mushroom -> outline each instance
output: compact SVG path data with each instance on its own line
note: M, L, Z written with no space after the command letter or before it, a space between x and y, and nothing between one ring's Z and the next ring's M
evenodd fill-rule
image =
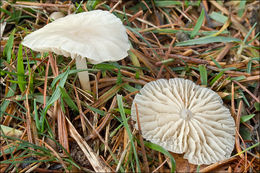
M234 120L231 116L229 109L224 106L222 100L218 94L211 90L197 85L190 80L179 78L175 78L169 80L161 79L147 83L134 98L131 110L131 116L134 121L137 121L137 115L136 111L137 109L143 137L151 142L161 146L172 152L180 154L184 153L184 157L190 163L198 165L203 164L209 164L229 158L234 147L235 139L235 124ZM138 129L137 122L134 127Z
M120 19L107 11L97 10L92 11L68 15L66 17L60 18L48 24L42 28L26 36L22 43L25 46L30 48L35 51L44 52L51 52L68 57L75 58L76 62L76 69L87 69L87 66L85 58L87 58L89 62L95 64L107 61L117 61L122 59L128 55L127 51L131 48L125 28ZM84 90L90 90L90 87L88 71L78 72L78 74L81 85Z
M55 12L51 13L51 15L49 17L50 19L54 21L55 20L56 20L65 16L64 13L60 12Z

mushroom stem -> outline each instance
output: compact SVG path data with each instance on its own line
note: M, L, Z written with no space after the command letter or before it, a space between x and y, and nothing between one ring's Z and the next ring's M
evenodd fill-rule
M89 79L89 76L88 71L84 71L82 72L78 72L78 75L82 89L85 90L91 91ZM76 68L79 69L88 69L87 65L86 60L85 58L77 57L75 58L76 62Z

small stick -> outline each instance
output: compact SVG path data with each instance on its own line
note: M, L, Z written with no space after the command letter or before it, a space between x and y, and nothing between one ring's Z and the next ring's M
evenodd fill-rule
M42 140L38 140L41 142L45 145L45 147L52 151L53 153L56 157L59 162L59 164L60 162L65 170L65 172L69 172L68 171L67 167L63 160L60 156L52 147Z
M232 81L231 90L231 114L233 117L234 119L235 115L235 105L234 98L235 94L234 89L234 84Z
M238 153L240 153L242 151L240 145L239 138L238 134L239 135L240 118L241 114L241 110L243 103L242 99L239 104L238 110L236 118L236 129L235 140L235 144L237 152ZM244 159L244 155L242 154L238 155L243 159Z
M132 16L129 20L129 22L133 22L136 18L142 15L143 15L143 10L142 10L138 12Z
M234 156L232 157L231 157L228 159L218 162L215 163L206 167L199 171L202 173L213 171L215 169L223 165L234 161L238 159Z
M160 164L152 173L154 173L158 171L167 161L167 159L165 159L165 161Z
M233 45L233 43L227 43L223 49L218 55L216 59L216 61L220 62L225 56L232 47Z
M28 98L29 91L27 88L26 95L25 93L26 98L24 102L26 110L27 110L26 113L26 128L28 137L28 141L33 144L33 140L32 135L33 137L32 133L31 124L32 120L31 119L30 110Z
M61 110L60 99L57 99L59 100L55 102L56 104L56 114L58 126L58 137L59 141L66 151L69 153L69 145L68 138L67 127L65 117L65 115L62 109ZM65 152L64 153L65 155Z
M259 103L260 102L258 98L254 95L245 87L243 85L236 81L232 81L238 85L245 91L254 99Z
M100 132L111 119L112 118L114 117L110 115L112 114L111 113L114 108L116 104L116 96L114 96L113 100L108 111L108 112L105 116L103 120L100 124L96 129L95 131ZM97 135L94 131L84 140L87 140L95 138Z
M152 12L148 5L147 4L144 0L142 0L142 2L147 8L150 14L152 14ZM153 2L153 1L152 0L152 2Z
M112 13L117 6L121 3L122 3L122 0L119 0L110 10L109 12Z
M158 27L151 23L147 21L137 17L136 20L137 20L148 25L152 26L154 28L158 28ZM114 11L121 14L126 14L124 15L132 17L134 15L128 14L130 13L125 13L119 10L117 10L115 9Z
M120 157L119 162L118 164L115 172L118 172L120 168L120 166L121 166L126 154L128 150L128 147L130 143L130 141L129 139L126 147L122 153Z
M144 164L145 168L145 172L149 172L149 166L145 150L144 143L142 136L141 126L140 123L138 109L137 105L135 102L136 113L138 126L140 138L140 143L143 156Z
M78 94L78 93L75 86L73 85L74 90L76 98L76 102L79 110L81 123L82 127L82 129L84 137L86 137L87 136L86 125L84 118L82 115L82 111L83 113L82 108L80 102L80 100Z
M57 73L54 59L51 52L49 52L49 56L50 58L49 59L52 70L54 77L57 77L58 74Z
M168 57L173 58L184 59L182 60L186 61L198 64L210 64L209 61L196 58L184 56L183 55L169 54Z
M48 7L55 7L63 8L66 7L64 8L69 7L72 5L70 4L54 4L44 3L30 2L20 1L22 2L17 1L16 4L23 5L33 6Z

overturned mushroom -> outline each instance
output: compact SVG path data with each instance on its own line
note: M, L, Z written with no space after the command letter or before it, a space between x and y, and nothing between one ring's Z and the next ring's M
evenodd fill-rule
M175 153L184 153L184 158L188 159L189 163L196 164L209 164L229 158L234 147L235 139L235 123L228 109L224 106L221 98L216 93L209 89L195 85L192 81L180 78L170 79L171 80L161 79L148 83L140 90L140 93L135 96L131 110L132 120L137 121L135 104L136 102L143 137L148 140L165 148L166 149ZM134 127L138 129L137 123Z
M127 52L130 48L127 35L126 30L120 19L107 11L97 10L70 15L58 19L38 30L26 36L21 44L30 48L35 51L44 52L51 52L68 57L75 58L77 69L87 69L87 66L85 58L87 58L89 62L95 64L107 61L117 61L122 59L128 55ZM88 71L78 73L79 78L82 88L86 90L90 90Z

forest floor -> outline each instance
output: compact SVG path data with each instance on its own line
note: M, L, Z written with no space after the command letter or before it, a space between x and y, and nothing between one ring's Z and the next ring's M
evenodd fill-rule
M2 0L0 4L1 42L0 67L1 78L0 89L1 93L0 108L0 172L141 172L256 172L260 172L259 153L259 131L260 99L259 90L260 84L259 59L260 4L258 0L239 1L220 1L214 0L204 1L166 1L160 0L118 1L114 0L108 1L95 0L81 1L73 1L27 0L22 1ZM145 84L161 78L183 78L192 80L195 84L208 88L218 93L234 119L236 127L235 142L234 149L230 158L210 165L192 165L180 154L173 153L144 139L139 131L134 128L135 122L131 118L131 106L135 96ZM90 76L91 92L82 90L77 76L75 63L73 59L48 53L42 54L25 47L20 44L26 35L41 28L52 21L50 15L54 12L62 12L65 16L74 13L80 13L97 9L108 10L121 19L126 28L131 47L126 58L116 62L107 62L94 65L88 62Z

